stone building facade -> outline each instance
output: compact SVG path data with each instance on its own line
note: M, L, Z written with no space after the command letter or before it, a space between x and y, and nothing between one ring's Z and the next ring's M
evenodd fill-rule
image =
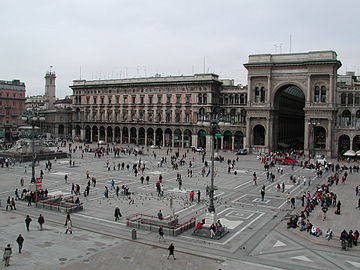
M21 82L18 80L13 80L11 81L0 81L0 138L9 141L17 138L18 127L22 124L20 117L24 109L25 105L25 83Z
M146 145L156 145L168 147L202 147L209 150L211 139L208 128L203 126L204 120L210 120L210 112L220 112L226 125L220 126L215 146L219 149L230 150L245 148L251 153L269 152L286 149L303 149L306 155L321 155L335 157L349 150L360 151L360 85L354 74L338 75L337 71L341 64L334 51L316 51L306 53L249 55L249 62L244 65L248 72L248 85L245 87L234 84L233 80L220 80L216 74L199 74L192 76L155 77L112 80L75 80L72 85L73 97L72 136L80 138L85 141L99 141Z
M231 126L221 127L219 131L222 135L217 141L217 148L230 150L242 148L244 144L245 124L244 109L246 105L246 88L233 85L233 81L221 81L216 74L198 74L193 76L179 76L90 81L82 80L75 80L72 85L74 110L73 119L73 136L79 137L85 141L95 141L115 142L127 144L150 145L185 148L196 146L210 149L211 138L208 128L200 126L198 122L211 119L210 113L216 111L223 112L223 119L231 122Z

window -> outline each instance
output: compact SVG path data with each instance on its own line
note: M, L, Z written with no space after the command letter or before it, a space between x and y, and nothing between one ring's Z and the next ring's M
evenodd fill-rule
M177 104L181 104L181 95L176 95L176 102Z
M350 93L348 95L348 105L353 105L353 95L354 94Z
M158 94L160 95L157 95L158 102L156 103L161 104L162 102L162 95Z
M162 114L161 111L158 111L157 113L157 117L156 121L159 122L161 122L162 118Z
M112 96L108 96L108 104L111 104L112 100Z
M198 119L199 121L204 120L206 119L205 114L205 109L204 108L200 108L199 110L199 114Z
M207 104L207 94L203 94L203 104Z
M141 96L140 99L140 104L142 104L143 106L144 102L144 96Z
M167 95L167 99L166 103L169 104L171 103L171 95Z
M176 123L180 123L181 121L181 113L178 111L176 111L175 116L175 121Z
M123 121L127 121L128 117L128 113L127 110L124 110L123 113Z
M355 94L355 105L360 105L360 94L356 93L358 94Z
M327 90L325 86L315 86L314 91L314 102L317 103L326 103L326 100Z
M202 104L203 102L203 98L202 94L198 94L198 104Z
M136 104L136 96L132 96L132 104Z
M186 95L186 104L190 104L191 96L192 95Z
M101 104L104 104L104 97L101 97Z
M123 96L123 104L127 104L128 102L128 96L124 95L126 96Z
M117 121L118 121L119 113L117 112L115 112L115 116L114 120Z
M116 96L115 99L115 103L118 104L119 104L120 97L118 96Z
M93 121L96 121L96 113L97 115L96 111L94 112L93 113Z
M148 121L151 122L153 121L153 111L151 110L149 111L148 112Z
M237 93L235 96L235 104L239 104L239 96Z
M230 104L234 104L234 99L233 95L230 95L229 102L230 100Z
M167 123L171 122L171 112L167 112L166 115L166 121Z
M90 97L88 96L87 95L86 100L87 104L90 104Z
M152 96L148 96L149 100L149 104L152 104L153 102L153 96L151 95Z
M342 93L340 97L340 101L341 105L346 105L346 94L344 93Z
M110 111L109 110L107 116L108 114L108 121L112 121L112 112Z
M188 110L186 113L185 111L185 121L186 123L190 123L191 119L191 114Z

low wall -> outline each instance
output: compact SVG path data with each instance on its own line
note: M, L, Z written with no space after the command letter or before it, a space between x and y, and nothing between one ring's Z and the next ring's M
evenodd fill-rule
M10 158L13 159L18 162L27 162L32 161L32 154L30 153L31 154L25 153L27 154L18 153L4 152L0 152L0 157ZM44 152L42 153L36 153L36 160L51 160L55 158L55 157L58 159L64 158L68 158L69 154L64 152Z

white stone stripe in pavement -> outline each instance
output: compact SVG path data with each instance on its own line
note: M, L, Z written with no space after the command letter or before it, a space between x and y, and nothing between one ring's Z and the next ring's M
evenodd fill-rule
M119 225L126 226L126 224L120 222L112 221L104 219L91 216L82 214L80 214L76 213L71 215L76 216L84 217L90 219L92 219L105 222L113 224L117 224Z

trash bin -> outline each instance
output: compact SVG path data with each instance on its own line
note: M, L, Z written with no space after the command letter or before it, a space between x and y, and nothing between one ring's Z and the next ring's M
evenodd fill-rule
M137 238L136 230L134 228L132 231L132 240L136 240Z

